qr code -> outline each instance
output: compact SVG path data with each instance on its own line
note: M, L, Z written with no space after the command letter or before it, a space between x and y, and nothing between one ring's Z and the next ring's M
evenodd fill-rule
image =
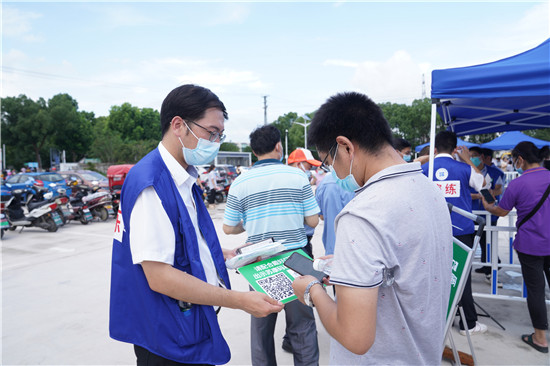
M264 290L266 294L276 300L281 301L290 297L294 295L292 284L291 280L283 273L279 273L274 275L261 279L257 281L258 285Z

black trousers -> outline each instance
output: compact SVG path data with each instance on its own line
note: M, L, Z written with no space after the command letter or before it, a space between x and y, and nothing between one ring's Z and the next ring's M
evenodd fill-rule
M214 189L210 189L208 195L207 200L209 204L214 204L217 190L213 188Z
M485 231L484 230L480 239L481 257L481 262L487 262L487 240L486 240L488 232ZM491 272L491 267L489 266L484 266L483 269L483 273L487 275L492 273ZM498 259L498 263L502 263L499 257ZM496 225L496 221L493 225L494 226Z
M516 251L520 262L523 278L527 291L527 303L529 312L533 327L537 329L544 330L548 330L548 318L547 307L545 301L545 278L550 287L550 255L546 256L536 256L523 253Z
M314 258L313 253L312 244L311 242L312 236L307 236L307 245L302 248L306 253L307 254L312 258Z
M136 345L134 345L134 349L137 359L137 366L212 366L205 364L193 364L181 363L167 359L155 354L144 348Z
M467 324L468 329L471 329L475 327L477 319L478 319L471 288L471 270L468 275L461 299L460 298L459 305L463 308ZM473 248L474 234L469 234L457 236L455 237L469 247ZM461 318L460 323L460 329L463 330L465 329Z

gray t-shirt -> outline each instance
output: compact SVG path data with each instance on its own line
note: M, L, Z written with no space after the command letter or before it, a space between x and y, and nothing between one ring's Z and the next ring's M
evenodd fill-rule
M422 174L419 162L389 167L376 174L358 191L354 199L346 206L335 220L336 232L336 242L330 280L335 284L358 288L379 287L377 307L376 341L365 355L356 355L346 349L335 340L331 340L330 363L334 365L383 364L440 364L443 350L443 340L449 296L452 258L452 229L449 211L445 200L440 190ZM383 280L384 272L392 268L394 283L387 287Z

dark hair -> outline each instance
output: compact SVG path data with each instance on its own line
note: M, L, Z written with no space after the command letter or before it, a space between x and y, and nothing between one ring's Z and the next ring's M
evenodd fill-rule
M477 146L473 146L469 148L469 151L473 151L476 152L480 155L484 154L483 153L481 148Z
M215 165L213 164L211 164L208 169L208 172L210 172L215 169Z
M452 153L455 148L456 148L457 144L457 137L455 133L451 131L445 131L441 131L436 135L435 140L435 147L438 151L438 153Z
M250 146L255 155L264 155L273 151L276 145L281 141L280 132L276 127L271 124L262 126L255 129L249 136L250 140Z
M392 134L388 123L384 117L381 108L365 95L355 92L347 92L337 94L331 97L316 111L309 128L308 135L308 145L316 146L318 151L328 152L338 136L344 136L356 143L367 152L375 153L386 144L392 145Z
M408 147L411 147L411 144L405 139L399 137L395 137L393 140L393 145L394 149L400 151Z
M174 117L178 116L185 120L191 121L195 121L203 118L207 109L216 108L223 112L224 120L228 118L227 112L224 105L216 95L208 89L197 85L187 84L174 89L167 95L162 104L160 114L162 134L163 136L169 128L171 122Z
M494 151L492 149L486 148L482 148L481 151L482 151L482 155L487 156L492 158L493 156Z
M516 145L512 151L512 157L516 159L521 156L528 164L541 163L544 159L549 153L550 147L547 145L539 149L532 142L526 141L522 141Z

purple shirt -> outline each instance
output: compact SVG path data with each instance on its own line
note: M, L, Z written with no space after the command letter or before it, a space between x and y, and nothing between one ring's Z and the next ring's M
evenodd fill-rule
M509 211L515 207L517 210L517 219L516 226L527 216L540 200L545 191L550 183L550 171L542 167L535 168L526 170L522 175L510 182L499 205L503 209ZM519 252L531 255L542 256L550 255L550 197L548 197L535 215L525 222L518 231L513 244L515 249Z

